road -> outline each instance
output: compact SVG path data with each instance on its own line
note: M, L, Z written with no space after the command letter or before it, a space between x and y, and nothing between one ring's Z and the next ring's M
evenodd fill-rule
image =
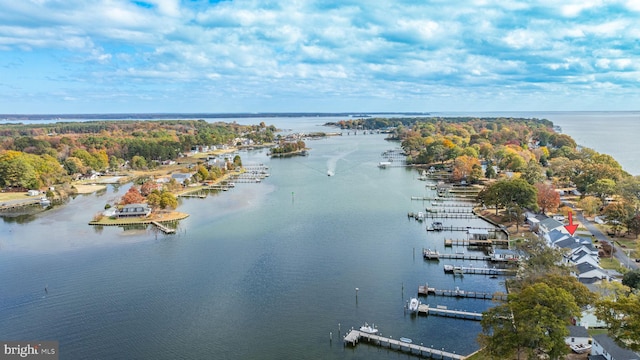
M613 243L614 249L614 257L620 261L624 266L633 270L639 268L639 264L635 262L635 259L629 258L624 248L621 247L617 244L612 242L610 238L605 234L600 231L593 223L585 218L581 213L577 213L576 217L580 223L584 225L595 237L599 242L605 242L611 244Z

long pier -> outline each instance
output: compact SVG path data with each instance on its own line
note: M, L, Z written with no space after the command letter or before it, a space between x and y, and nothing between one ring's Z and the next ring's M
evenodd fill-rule
M444 226L439 230L436 231L462 231L466 232L470 229L475 229L493 231L499 231L500 229L493 227L464 227L448 226ZM427 231L434 231L434 229L429 229L429 227L427 227Z
M485 268L477 267L454 266L452 265L444 265L444 273L463 274L469 274L492 275L514 275L517 273L517 269L511 269L499 268L491 267L493 268L483 267Z
M418 286L418 295L429 296L429 295L449 297L470 298L486 300L499 300L506 301L507 295L503 293L498 292L492 293L473 291L469 291L461 290L457 287L455 290L445 289L438 289L430 287L427 284Z
M437 359L458 360L463 360L467 357L456 353L449 352L407 342L402 341L379 335L367 333L357 330L351 330L344 338L344 343L355 347L361 340L365 339L370 344L410 353L412 355Z
M426 213L425 214L425 218L429 218L434 219L438 218L449 219L476 219L479 217L478 216L472 213L446 213L438 212L434 213L432 212L428 212Z
M483 246L502 245L509 246L509 239L491 239L483 240L477 239L479 240L473 239L445 239L443 244L447 247L456 246Z
M436 315L440 316L457 318L462 319L479 321L482 320L482 313L469 312L465 311L454 310L450 310L445 306L441 306L431 307L427 304L420 304L418 307L418 313L423 313L426 315Z

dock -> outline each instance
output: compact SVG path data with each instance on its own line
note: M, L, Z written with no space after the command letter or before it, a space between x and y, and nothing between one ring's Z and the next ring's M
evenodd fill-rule
M437 231L461 231L468 232L469 229L475 229L493 231L499 231L501 230L494 227L465 227L447 226L443 226ZM434 231L434 229L429 226L427 226L427 231Z
M469 274L492 275L516 275L517 269L496 268L494 267L490 268L486 267L482 268L478 267L468 267L462 266L444 265L444 273L463 274Z
M172 234L176 233L176 229L167 227L156 221L151 221L151 223L164 233L167 234Z
M444 242L446 247L457 246L485 246L500 245L509 246L509 239L488 239L484 240L476 239L445 239Z
M428 212L426 213L425 214L425 218L437 219L478 219L478 216L472 213L454 213L432 212Z
M474 291L470 291L460 290L457 286L455 290L439 289L433 288L428 286L428 284L420 285L418 289L418 295L429 296L429 295L438 296L450 297L469 298L487 300L497 300L506 301L508 295L500 292L490 293Z
M438 258L445 259L467 260L484 261L489 261L493 258L492 257L488 255L470 255L462 253L440 253Z
M450 310L445 306L441 306L431 307L427 304L420 304L418 307L418 313L422 313L426 315L435 315L447 317L451 317L460 319L473 320L478 321L482 320L482 313L469 312L465 311L454 310Z
M449 352L424 346L406 342L383 336L364 332L357 330L351 330L344 338L344 343L355 347L361 340L367 340L368 344L374 345L404 352L407 352L412 355L428 358L454 360L462 360L466 358L465 356L457 354L454 352Z

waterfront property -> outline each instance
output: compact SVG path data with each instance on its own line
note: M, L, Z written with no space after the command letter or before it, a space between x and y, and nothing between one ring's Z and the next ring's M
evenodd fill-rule
M151 213L151 208L146 204L126 204L120 209L116 213L116 217L120 218L131 217L148 217Z

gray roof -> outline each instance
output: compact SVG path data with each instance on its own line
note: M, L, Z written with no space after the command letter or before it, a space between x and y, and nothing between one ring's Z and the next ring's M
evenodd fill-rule
M599 334L593 336L594 341L597 341L600 345L604 349L611 355L611 360L640 360L640 356L634 352L630 350L621 347L617 344L606 334Z
M571 337L590 337L586 328L582 326L568 326L569 331Z
M548 229L554 229L564 225L562 223L552 218L546 218L548 219L541 220L540 225L545 227Z

